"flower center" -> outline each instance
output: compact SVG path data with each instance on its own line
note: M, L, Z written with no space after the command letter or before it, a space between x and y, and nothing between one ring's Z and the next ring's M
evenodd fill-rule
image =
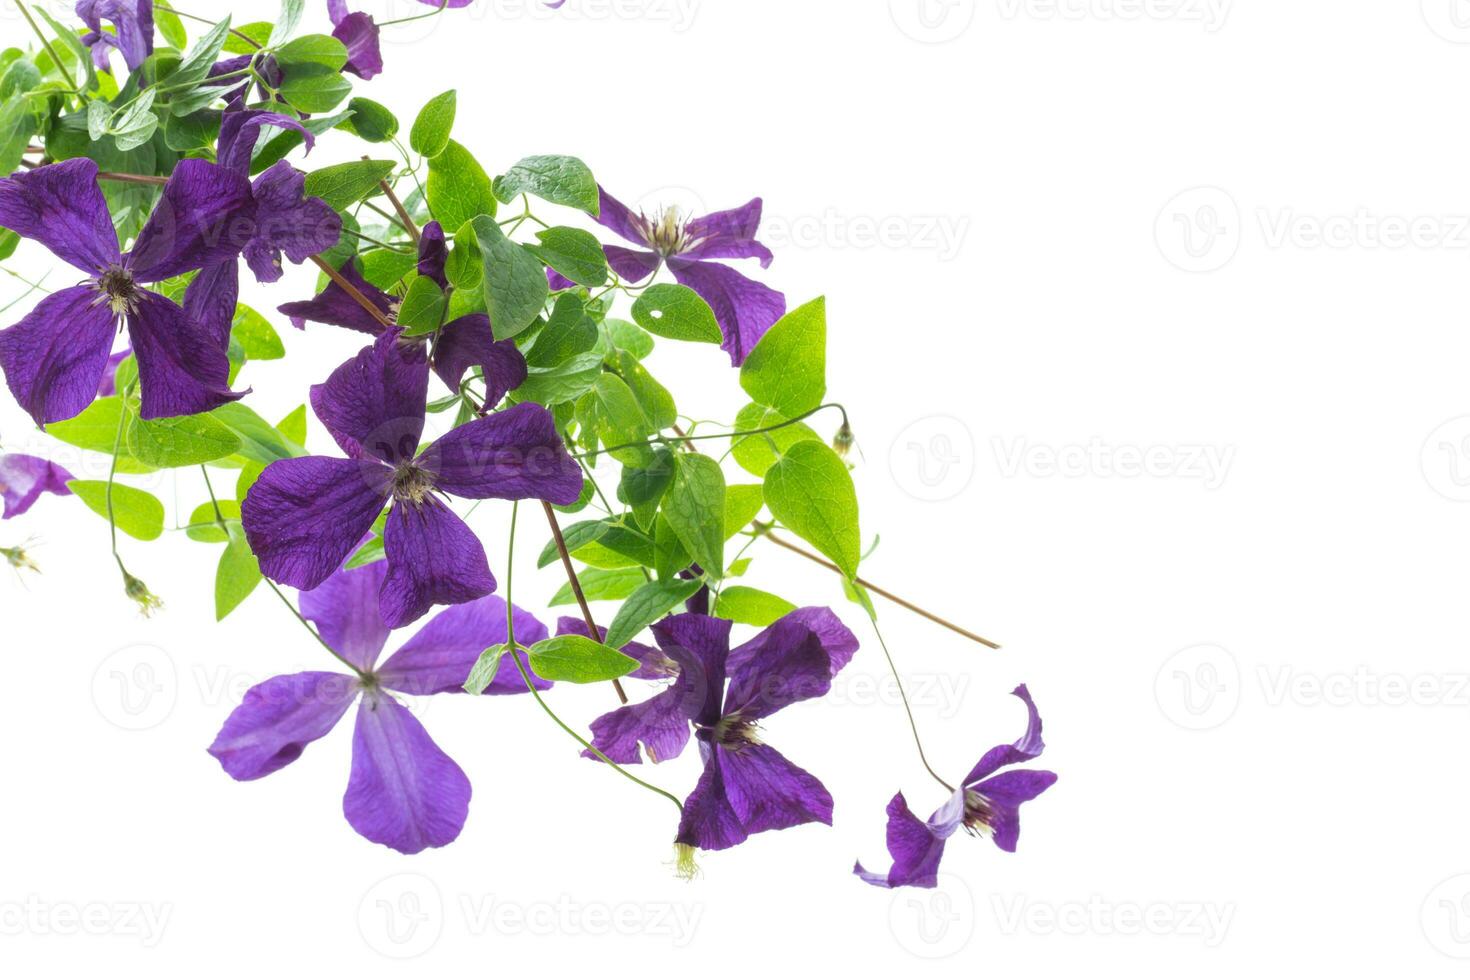
M710 741L728 748L739 749L748 746L757 746L762 744L756 733L755 723L736 714L722 717L715 725L704 729Z
M130 271L120 265L114 265L106 269L97 280L97 287L104 297L107 304L115 315L122 315L135 312L138 305L138 287Z
M682 253L688 245L683 224L677 207L671 206L664 209L654 222L644 218L646 228L645 236L648 246L665 258Z
M965 806L963 822L969 832L987 837L993 834L994 809L988 799L976 791L967 789L965 793Z
M412 464L404 464L397 468L394 475L392 492L395 500L420 506L433 490L433 480L430 472Z

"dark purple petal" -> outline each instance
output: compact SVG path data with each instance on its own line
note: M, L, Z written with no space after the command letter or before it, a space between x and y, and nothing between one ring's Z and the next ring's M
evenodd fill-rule
M374 461L361 462L321 457L307 457L275 461L267 467L242 502L242 522L251 548L258 559L262 573L274 581L306 590L317 588L355 550L387 503L393 471Z
M496 586L482 544L466 524L436 497L426 496L420 504L399 500L390 512L384 536L388 571L379 602L384 621L392 628L404 627L422 617L433 605L465 603L492 593Z
M314 589L301 592L299 599L299 608L302 616L313 624L327 645L358 668L371 671L382 651L390 632L379 611L379 595L386 572L385 562L377 561L360 567L339 569Z
M418 696L462 691L471 670L484 650L507 641L506 603L498 595L486 597L451 607L439 613L384 663L378 673L381 683L391 689ZM526 694L527 688L513 662L503 657L495 678L481 693L492 694ZM547 628L530 613L517 606L513 611L517 645L528 647L549 637ZM533 682L540 691L551 687L552 683L533 675Z
M553 291L558 291L566 289L574 288L577 284L558 273L554 269L547 267L546 272L549 288Z
M769 328L786 313L785 295L720 264L674 257L667 264L678 282L694 290L710 305L721 328L724 340L721 346L731 355L733 365L739 366Z
M152 419L197 414L241 398L245 392L232 392L228 387L229 364L226 352L206 327L188 317L181 307L159 294L140 288L135 294L136 308L127 318L130 341L138 366L141 395L141 418Z
M1028 715L1027 727L1023 736L1014 743L997 746L988 751L964 779L962 784L968 787L1005 766L1031 760L1040 755L1044 749L1041 718L1025 684L1014 689L1012 694L1025 704Z
M337 23L331 35L347 47L348 59L343 70L366 80L373 78L384 70L380 42L380 30L372 17L365 13L349 13Z
M282 252L294 263L300 263L335 246L341 236L342 224L340 216L321 199L304 195L305 175L282 160L265 171L253 184L253 192L257 206L255 234L244 248L244 257L259 282L276 282L282 275L280 256Z
M278 307L278 311L288 316L296 327L303 328L305 320L344 327L377 336L385 330L381 321L376 318L345 290L334 281L330 281L323 291L311 300L284 304ZM354 261L350 261L339 270L340 275L374 306L391 319L396 299L367 281L358 270Z
M430 278L442 288L448 288L448 281L445 275L448 252L445 234L441 224L436 221L430 221L421 229L418 250L417 274Z
M661 259L655 252L629 249L608 244L603 250L610 266L620 278L630 283L636 283L646 278L658 269Z
M887 848L893 860L892 868L885 874L878 874L865 870L860 863L855 864L854 873L870 884L888 888L906 886L932 888L937 886L937 872L947 839L956 828L950 827L948 833L937 833L935 829L913 815L901 791L887 804Z
M256 144L262 129L268 126L297 132L302 136L307 154L314 147L315 137L300 121L287 115L256 110L225 112L222 118L216 156L219 165L229 170L248 176Z
M62 289L43 298L30 314L14 326L0 332L0 364L13 397L40 426L76 416L93 401L108 360L117 320L99 292L89 284Z
M256 207L248 177L203 160L187 159L176 165L150 218L138 236L127 262L137 280L159 281L236 257L251 237L255 226Z
M423 430L428 384L428 363L423 344L400 343L397 330L383 334L378 340L338 367L324 383L312 387L310 399L316 415L346 454L354 458L376 458L393 466L414 458Z
M859 642L853 633L845 626L831 609L826 607L802 607L788 614L777 622L788 621L802 624L817 634L831 661L831 673L834 677L849 662L859 647ZM751 640L731 650L726 669L733 675L749 659L758 655L766 644L779 638L780 634L767 629Z
M693 846L703 850L722 850L736 845L747 839L748 835L727 796L722 767L719 763L718 754L707 745L701 743L701 752L704 757L705 766L695 788L686 799L675 839L678 844Z
M152 53L154 28L152 0L77 0L76 11L78 17L88 26L95 37L93 54L96 61L98 49L105 51L102 60L97 63L99 68L106 66L105 46L116 47L122 54L129 71L136 71ZM104 18L115 26L115 35L104 32L100 24Z
M540 499L564 506L579 499L583 482L583 471L568 453L549 410L534 403L522 403L455 428L426 449L416 464L434 475L434 486L446 493L466 499Z
M621 652L639 661L640 667L626 676L649 680L666 680L679 674L679 666L659 649L637 642L631 642L620 648ZM585 636L591 636L584 620L580 617L560 616L557 621L557 635L575 634ZM607 627L598 627L599 641L604 641L607 633Z
M234 259L230 259L202 269L186 288L183 306L186 316L201 325L222 350L227 350L239 293L238 262Z
M75 158L12 175L0 181L0 225L25 238L39 242L64 261L93 276L120 262L121 254L106 202L97 182L98 165L90 159Z
M62 467L41 458L22 454L0 455L0 500L5 504L0 518L9 519L19 516L29 510L44 491L64 496L73 493L66 485L74 477Z
M725 698L723 715L749 720L764 718L792 703L824 695L830 690L832 677L829 656L817 634L800 622L783 617L761 634L766 639L738 668L729 670L729 688Z
M235 780L253 780L273 773L299 758L306 745L326 735L342 717L361 691L356 678L329 672L305 672L274 677L251 688L241 703L230 715L208 750Z
M689 742L691 731L690 723L703 701L684 674L680 674L669 687L645 701L626 705L602 715L591 723L592 744L612 761L621 764L641 763L640 744L644 747L650 761L656 763L677 757ZM599 758L595 753L585 750L581 753L588 758Z
M529 374L526 362L513 340L495 341L488 316L484 314L470 314L452 321L442 327L434 344L432 363L435 371L448 388L457 391L467 371L472 367L482 367L486 388L484 407L489 410L498 405L507 393L523 384Z
M733 624L728 620L688 613L668 617L652 626L652 631L662 651L679 665L681 673L688 678L691 690L700 701L689 716L700 725L711 726L719 721L725 685L730 630Z
M969 788L984 797L987 811L983 821L990 827L995 845L1008 852L1015 852L1019 837L1019 809L1021 804L1034 799L1056 782L1056 774L1048 771L1030 770L1012 770L989 778Z
M354 733L351 775L343 803L344 816L357 832L368 839L409 855L453 842L464 827L472 788L462 769L433 742L416 718L393 698L380 690L366 693L360 706Z
M640 246L647 246L646 223L640 216L634 214L630 209L599 186L599 214L596 220L603 226L613 231L626 240Z
M759 257L763 268L768 267L773 259L770 250L754 239L761 221L762 203L761 198L756 198L741 207L714 213L690 220L684 227L684 234L694 243L679 254L689 259L739 258Z
M723 771L725 791L732 808L747 834L783 829L815 821L831 826L833 802L830 794L817 778L794 764L769 745L746 745L733 749L720 746L714 751Z

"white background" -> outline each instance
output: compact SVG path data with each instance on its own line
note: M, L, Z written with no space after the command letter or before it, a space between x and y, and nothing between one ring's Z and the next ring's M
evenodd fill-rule
M203 750L246 686L273 674L330 665L265 589L221 628L212 623L213 548L172 533L153 546L126 541L128 562L169 604L148 622L123 598L100 521L76 502L50 498L0 530L0 545L37 535L43 577L0 580L5 681L0 750L0 960L13 975L56 975L99 966L118 976L258 976L262 969L395 976L454 971L734 976L815 967L835 974L1032 975L1238 976L1248 969L1461 976L1470 950L1470 876L1463 755L1470 691L1465 639L1470 470L1467 304L1470 11L1447 0L1380 2L907 0L846 2L573 0L556 16L483 0L386 43L387 73L361 90L409 119L429 95L460 89L456 134L495 172L529 152L574 152L623 200L732 206L760 193L777 261L764 277L796 303L825 292L830 303L829 391L849 406L864 458L856 471L866 535L883 539L865 574L1004 643L991 653L886 604L880 611L940 770L962 774L985 748L1019 735L1023 715L1006 691L1024 679L1040 703L1056 787L1025 809L1018 855L961 836L950 844L942 890L884 893L850 876L853 858L885 867L882 806L899 787L926 814L943 795L920 771L872 633L831 699L788 709L768 725L767 740L825 780L837 800L836 825L769 834L703 860L704 877L688 885L671 876L673 807L595 768L525 699L437 698L424 719L476 786L468 827L454 846L408 859L357 838L340 816L351 742L346 724L268 780L236 785ZM290 362L250 368L255 406L276 419L359 344L343 331L289 333ZM692 416L730 419L741 399L720 352L662 344L649 363ZM861 619L823 572L765 545L750 582ZM523 514L518 600L542 609L559 581L530 567L546 532L535 510ZM552 703L581 725L613 703L606 687L555 690ZM6 449L57 451L6 398L0 417ZM261 309L307 294L314 275L296 269L279 288L246 293ZM503 581L505 505L475 513ZM682 795L696 776L689 756L651 774ZM187 510L204 498L188 479L152 487ZM324 141L310 166L360 152L343 137ZM67 915L97 915L96 934L67 934ZM273 4L238 2L238 22L273 16ZM9 265L35 273L48 263L34 247ZM7 4L4 42L25 41ZM144 912L167 919L160 934L133 919ZM61 450L80 476L101 472Z

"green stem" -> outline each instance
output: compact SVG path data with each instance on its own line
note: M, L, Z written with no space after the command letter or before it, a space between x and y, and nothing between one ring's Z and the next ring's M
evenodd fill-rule
M449 0L442 0L441 6L427 13L382 22L377 26L380 28L411 22L431 17L437 16L445 10L448 6Z
M800 415L780 423L755 429L702 435L678 435L674 437L662 437L658 440L647 440L606 447L596 451L573 455L575 459L594 455L598 452L607 453L628 448L651 447L661 442L689 443L702 440L743 438L767 433L791 426L827 408L837 408L842 411L845 423L847 418L845 408L839 403L825 403Z
M78 94L85 103L87 96L81 92L75 80L48 39L39 27L21 0L15 0L15 5L39 39L55 65L72 90Z
M955 788L938 775L927 759L912 709L900 675L874 615L869 611L870 620L900 694L920 760L931 776L950 792L954 792Z
M179 17L210 25L215 28L220 23L201 16L184 12L165 4L158 4L163 9L167 9ZM243 40L257 50L263 50L263 46L247 35L232 28L227 32Z

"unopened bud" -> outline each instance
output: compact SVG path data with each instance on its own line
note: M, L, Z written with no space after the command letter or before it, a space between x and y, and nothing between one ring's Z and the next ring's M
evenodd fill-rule
M855 439L854 434L848 422L844 421L832 440L832 447L839 457L845 458L854 444Z

